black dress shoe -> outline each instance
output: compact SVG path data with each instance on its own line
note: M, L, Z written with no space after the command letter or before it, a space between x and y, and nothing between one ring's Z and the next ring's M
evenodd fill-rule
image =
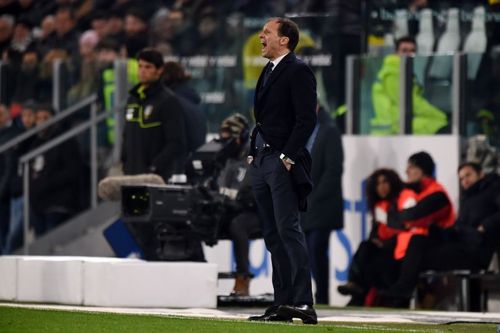
M347 282L347 283L343 285L339 285L337 288L338 292L343 295L358 296L358 297L364 295L364 290L354 282Z
M280 316L284 317L295 318L300 318L304 324L317 324L317 316L315 311L313 307L309 305L305 304L303 305L299 305L293 306L287 305L283 305L279 307L277 312Z
M256 316L252 316L247 319L250 321L271 321L292 322L292 318L289 316L283 316L277 313L279 306L274 305L266 309L265 313L262 315Z

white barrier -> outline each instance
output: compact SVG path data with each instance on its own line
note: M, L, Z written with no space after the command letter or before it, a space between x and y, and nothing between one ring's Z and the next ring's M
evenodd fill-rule
M81 260L62 257L25 257L17 259L17 277L16 300L23 302L45 302L77 305L81 303L83 298L82 289L82 267Z
M134 307L194 307L215 308L217 300L217 268L215 264L185 262L148 262L136 259L99 258L89 257L24 256L0 256L0 300L9 301L52 303L79 305Z
M124 262L110 263L100 263L86 262L84 272L85 289L83 305L91 305L121 307L167 307L180 308L189 307L216 308L217 274L217 266L213 264L205 264L185 262L171 263L160 262L154 263L139 262L129 263Z
M13 257L0 257L0 299L2 300L11 301L15 300L16 296L17 280L17 258Z

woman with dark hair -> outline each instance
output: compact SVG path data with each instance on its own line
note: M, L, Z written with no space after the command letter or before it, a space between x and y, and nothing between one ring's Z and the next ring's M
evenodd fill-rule
M368 239L361 242L353 258L349 270L348 283L338 286L339 293L352 296L351 300L347 305L362 305L372 303L367 298L368 293L372 287L379 288L386 288L397 276L397 268L393 259L397 252L404 251L398 247L398 236L404 230L388 227L387 218L390 207L395 207L399 210L411 207L416 204L415 193L406 188L399 176L394 170L382 168L372 173L367 180L366 190L368 209L372 217L372 230ZM388 269L381 269L382 266Z

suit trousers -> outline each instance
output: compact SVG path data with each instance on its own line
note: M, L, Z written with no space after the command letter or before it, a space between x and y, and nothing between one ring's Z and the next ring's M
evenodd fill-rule
M272 279L274 291L274 305L292 305L313 304L311 282L311 274L305 237L300 226L298 203L297 195L294 189L290 172L285 167L279 156L279 151L263 150L258 153L250 168L253 190L256 201L262 228L262 232L266 246L271 255L273 272Z
M236 272L241 275L248 276L250 275L249 253L250 240L256 238L262 238L260 224L257 214L254 211L246 212L242 212L232 219L229 225L229 235L233 243L234 254L236 263Z
M315 299L317 304L329 304L329 242L331 230L327 228L320 228L307 231L305 234L313 277L316 285Z

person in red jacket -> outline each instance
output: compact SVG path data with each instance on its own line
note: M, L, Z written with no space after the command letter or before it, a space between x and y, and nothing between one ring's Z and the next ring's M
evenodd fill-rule
M397 307L407 307L418 277L418 273L421 269L423 255L430 244L442 241L446 239L455 222L455 214L452 204L444 187L434 178L435 170L435 164L431 156L426 152L422 151L411 155L408 160L407 167L408 187L414 190L417 194L417 204L413 207L401 211L394 207L389 208L388 221L389 226L410 231L402 236L401 246L405 248L405 255L394 258L399 266L399 275L394 284L389 288L379 293L384 297L382 304Z
M351 295L352 297L348 305L364 305L366 296L372 287L385 288L395 279L393 275L394 270L387 266L394 264L393 258L399 242L398 235L405 231L393 228L387 224L389 208L394 205L401 210L411 207L416 204L416 194L411 190L404 188L404 184L396 172L390 169L377 169L367 180L366 191L369 211L373 220L372 230L368 239L360 244L353 258L349 271L348 283L338 286L338 291L344 295ZM384 265L384 269L379 268Z

